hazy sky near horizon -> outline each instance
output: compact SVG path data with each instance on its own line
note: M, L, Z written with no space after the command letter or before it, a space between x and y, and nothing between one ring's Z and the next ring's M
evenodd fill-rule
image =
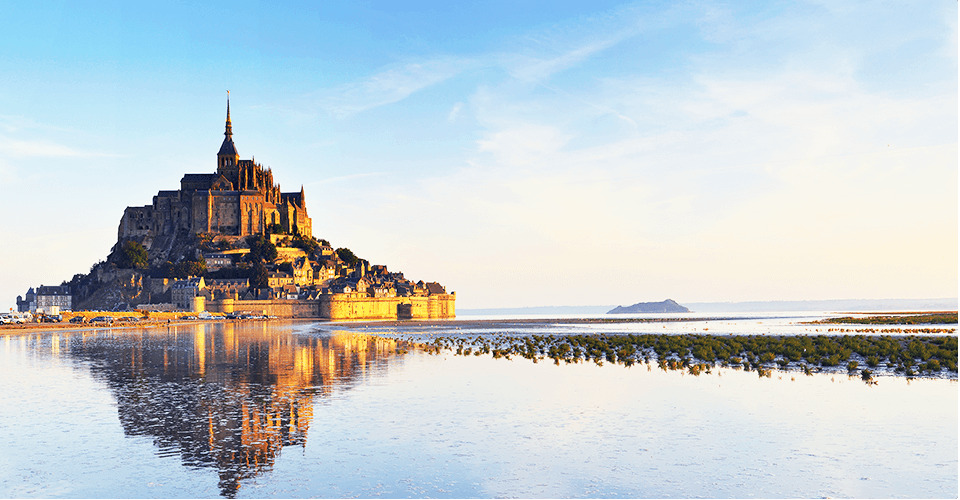
M416 280L439 281L458 293L458 308L614 304L652 300L709 301L956 297L958 284L957 7L956 1L640 2L282 2L231 1L196 5L130 2L3 2L0 11L6 25L0 37L0 263L0 306L5 310L32 285L58 284L107 257L125 206L150 204L157 190L177 189L183 173L213 173L223 132L226 90L230 89L234 139L241 156L270 166L283 191L305 190L315 235Z

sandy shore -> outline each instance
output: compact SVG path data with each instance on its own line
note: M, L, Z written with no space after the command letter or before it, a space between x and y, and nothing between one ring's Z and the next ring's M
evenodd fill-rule
M92 324L88 323L71 323L67 322L55 323L27 323L18 325L12 324L0 325L0 336L11 335L27 335L52 331L59 331L68 332L107 329L122 329L126 330L139 329L150 329L210 323L221 323L228 322L237 323L257 321L299 321L301 320L282 319L256 320L249 319L245 320L178 320L169 322L165 320L156 321L116 322L110 325L103 323ZM318 321L316 320L304 320L308 321Z
M359 329L373 327L407 326L428 327L438 326L466 328L477 328L508 327L518 325L538 325L617 323L652 323L686 321L725 320L745 319L733 317L694 317L690 318L547 318L525 319L473 319L467 320L447 319L425 320L345 320L335 321L323 318L289 318L233 320L155 320L132 322L115 321L111 324L70 323L66 321L59 323L33 323L0 325L0 335L11 335L40 333L46 331L78 331L100 329L142 329L199 324L205 323L267 321L275 322L280 321L313 322L331 325L346 329Z
M728 316L715 316L706 315L676 318L624 318L620 317L602 318L543 318L521 319L471 319L467 320L451 319L414 320L331 320L324 318L284 318L233 320L152 320L133 322L115 322L111 325L101 324L42 323L28 323L20 325L0 325L0 335L30 334L53 330L62 331L77 331L97 329L139 329L221 322L227 321L234 322L266 321L277 322L313 322L350 330L374 327L443 327L466 328L508 328L512 326L590 324L661 323L752 320L776 318L781 316L748 317L732 315ZM916 312L888 313L889 314L925 314Z

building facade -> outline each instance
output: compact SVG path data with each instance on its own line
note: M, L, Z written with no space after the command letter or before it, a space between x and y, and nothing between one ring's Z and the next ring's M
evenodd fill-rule
M172 302L177 309L187 311L198 312L204 310L206 284L203 277L192 277L187 279L175 281L171 287L171 298Z
M72 309L72 295L69 286L45 286L41 285L35 289L30 287L24 297L17 296L17 308L19 312L28 312L71 311Z
M312 236L312 220L307 214L304 191L284 193L273 180L272 171L252 160L241 160L232 137L232 125L228 98L224 139L217 154L217 170L209 174L184 174L179 190L158 192L151 205L125 208L118 231L119 240L133 239L141 241L149 248L154 239L163 236L210 233L237 236L245 236L263 233L270 229L274 232Z

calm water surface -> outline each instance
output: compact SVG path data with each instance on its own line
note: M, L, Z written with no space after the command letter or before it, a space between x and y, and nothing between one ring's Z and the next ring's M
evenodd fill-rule
M957 381L882 377L876 386L842 375L779 373L760 379L756 373L721 369L699 376L639 366L534 363L528 360L424 353L394 340L328 324L294 323L216 323L148 330L63 331L0 337L0 497L345 497L956 497L958 493Z

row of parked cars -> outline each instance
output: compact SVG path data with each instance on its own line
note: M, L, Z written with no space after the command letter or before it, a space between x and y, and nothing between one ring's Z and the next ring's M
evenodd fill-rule
M98 316L88 319L83 316L73 316L68 323L77 324L88 323L86 324L101 323L111 324L115 321L139 321L139 318L132 317L126 318L115 318L111 316Z
M228 313L223 317L226 319L238 319L242 320L251 319L257 320L270 319L276 318L276 316L271 316L254 314L242 313Z
M0 324L22 324L35 321L39 323L59 323L63 321L62 315L42 315L34 316L29 313L0 313ZM236 320L260 320L277 318L273 316L243 313L229 313L223 316L213 315L207 312L202 312L195 316L186 316L178 319L187 321L192 320L217 320L221 319ZM123 316L115 317L107 315L96 316L88 319L81 315L70 318L69 323L74 324L107 324L137 322L142 321L137 316Z
M0 324L22 324L34 322L41 323L59 323L63 321L62 315L58 314L42 314L34 316L30 313L2 313L0 316Z
M33 321L33 316L29 313L0 313L0 324L22 324Z
M82 316L78 316L71 318L70 323L86 323L90 324L95 323L106 323L111 324L115 322L121 323L130 322L137 322L141 321L141 318L133 316L124 316L114 317L105 315L103 316L97 316L87 320ZM180 320L201 320L224 319L222 316L215 316L208 313L201 313L197 316L185 316L177 319Z

